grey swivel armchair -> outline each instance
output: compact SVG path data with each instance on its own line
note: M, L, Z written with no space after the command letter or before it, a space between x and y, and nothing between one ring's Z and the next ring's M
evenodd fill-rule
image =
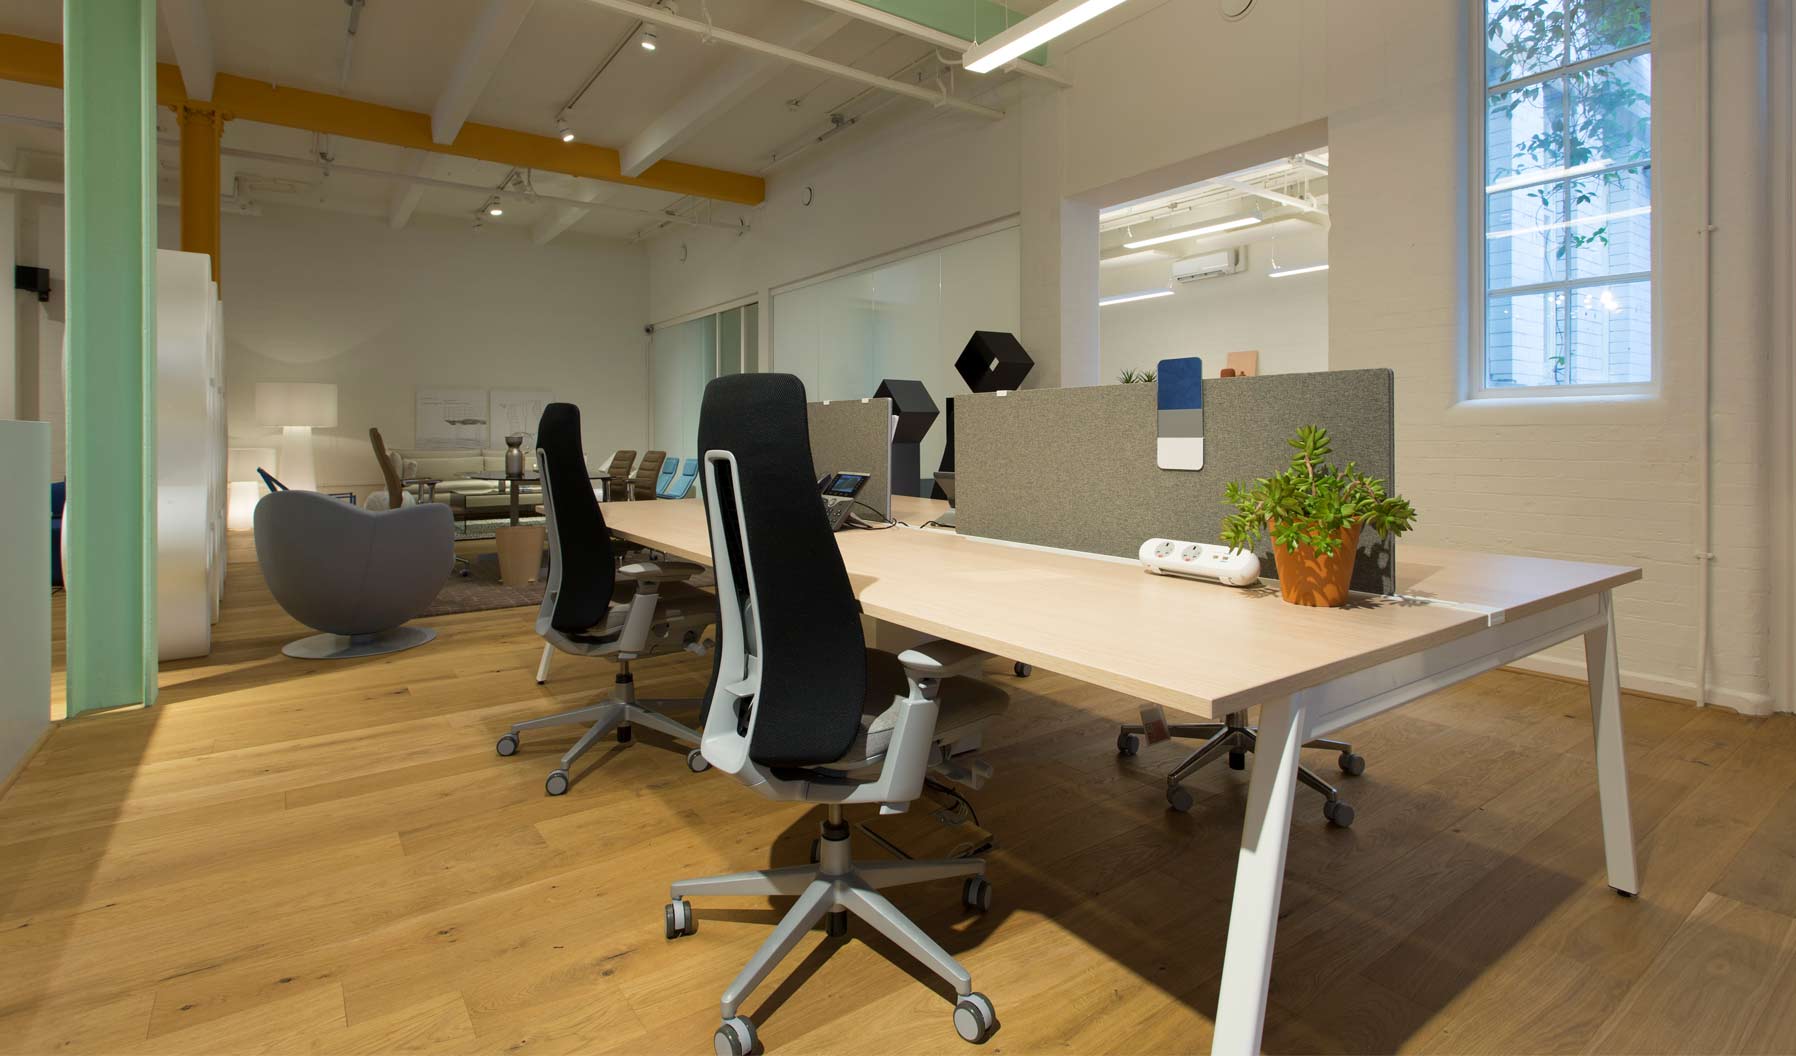
M619 742L631 742L636 723L696 746L699 732L662 714L661 708L698 706L698 700L638 700L631 667L633 660L684 650L704 655L703 631L716 619L717 605L713 595L683 582L703 570L701 565L677 561L639 562L618 567L612 541L587 473L582 449L579 410L573 404L555 403L546 406L537 430L538 459L550 557L550 575L535 624L536 632L555 650L581 656L610 656L618 663L612 696L594 705L514 724L497 742L496 750L501 757L517 754L524 730L588 723L588 729L562 757L544 784L548 795L563 795L571 785L570 768L597 740L615 729ZM698 772L708 766L695 748L687 754L688 767ZM547 679L547 653L536 680Z
M371 512L318 492L286 490L264 495L255 507L253 520L257 559L273 597L290 616L321 633L285 644L283 654L303 659L338 659L391 653L424 644L435 638L435 630L405 625L435 599L453 567L453 517L447 505L431 504Z
M877 804L883 813L903 812L922 792L927 774L968 786L980 784L990 767L971 759L985 724L1009 704L1004 691L974 678L985 656L963 646L933 640L898 655L866 648L855 595L817 493L812 471L803 385L791 375L745 374L715 379L706 388L699 425L703 491L720 597L717 652L701 749L705 760L767 798L826 805L817 863L673 882L664 920L669 940L695 934L698 921L690 896L796 895L792 907L723 994L715 1052L740 1056L756 1050L755 1028L740 1006L819 920L830 935L845 935L850 913L947 981L956 993L953 1026L966 1041L983 1042L997 1024L991 1001L973 989L968 971L880 892L901 885L961 877L964 909L987 910L992 894L981 859L858 861L852 858L844 804Z

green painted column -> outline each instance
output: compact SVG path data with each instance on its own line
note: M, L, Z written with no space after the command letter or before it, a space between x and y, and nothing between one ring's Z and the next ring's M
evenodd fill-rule
M155 700L157 672L155 471L156 25L154 0L63 0L67 310L65 336L67 523L67 713Z

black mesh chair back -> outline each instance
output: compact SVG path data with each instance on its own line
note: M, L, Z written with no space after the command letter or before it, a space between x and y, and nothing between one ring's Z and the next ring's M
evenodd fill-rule
M754 701L750 759L768 767L820 766L842 758L857 735L867 684L866 654L859 607L813 478L804 387L797 377L783 374L741 374L711 380L704 393L698 435L708 519L713 523L712 551L717 568L720 605L736 604L754 640L761 681ZM717 457L718 452L733 456L733 465ZM716 538L716 522L722 523L724 539ZM708 697L716 695L716 668Z
M550 531L550 580L547 589L554 594L550 623L556 630L575 635L606 619L616 581L614 549L584 461L579 409L569 403L551 403L545 408L537 429L538 467L542 479L543 501Z

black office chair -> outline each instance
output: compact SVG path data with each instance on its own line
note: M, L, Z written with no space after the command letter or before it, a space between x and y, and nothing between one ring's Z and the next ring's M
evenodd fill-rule
M676 561L642 562L617 567L613 545L584 463L578 407L563 402L546 406L537 431L538 461L550 556L550 574L534 629L553 648L579 656L614 656L618 667L613 695L602 703L516 724L496 742L501 757L516 754L523 730L590 722L590 728L564 755L545 783L549 795L563 795L570 786L569 767L599 739L615 728L621 743L630 742L632 724L639 724L696 745L698 732L663 715L659 709L700 704L694 700L637 700L630 663L637 659L683 650L704 654L703 631L716 619L717 605L713 595L683 582L704 569L701 565ZM687 754L688 766L696 772L707 767L696 748Z
M972 787L982 782L990 767L969 759L987 722L1009 704L1003 690L961 674L978 671L985 654L952 643L928 642L897 656L865 647L858 604L813 480L803 385L791 375L747 374L714 379L706 388L699 425L705 501L720 602L717 648L701 750L706 761L771 799L826 804L817 863L674 882L664 917L668 939L694 934L697 924L688 895L787 895L797 901L723 995L715 1049L726 1056L741 1056L756 1049L755 1028L739 1007L813 925L824 919L829 935L844 935L851 912L950 983L956 991L954 1027L965 1040L983 1042L996 1024L992 1003L972 988L969 972L880 893L885 887L963 877L962 905L977 912L989 908L991 892L982 859L854 861L844 804L878 804L883 814L902 812L921 794L927 774Z

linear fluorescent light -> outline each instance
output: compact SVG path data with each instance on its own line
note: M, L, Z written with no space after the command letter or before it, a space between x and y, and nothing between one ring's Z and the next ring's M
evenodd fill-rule
M1296 268L1273 270L1268 273L1268 278L1278 278L1327 271L1330 264L1324 263L1316 265Z
M1152 237L1123 243L1125 249L1140 249L1179 240L1251 226L1261 223L1260 217L1249 216Z
M1003 65L1121 4L1125 0L1058 0L1023 21L967 49L963 56L963 67L970 72L986 73Z
M1171 289L1159 289L1114 295L1109 297L1101 298L1099 302L1100 307L1171 296L1175 291Z

